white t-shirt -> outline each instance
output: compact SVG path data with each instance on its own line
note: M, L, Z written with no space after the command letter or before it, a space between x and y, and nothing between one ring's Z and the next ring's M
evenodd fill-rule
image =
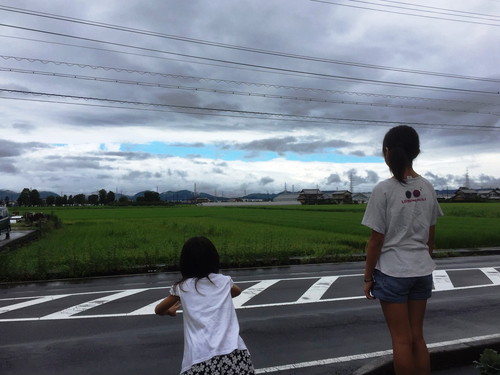
M233 282L229 276L218 274L210 274L208 278L199 279L197 284L195 278L187 279L182 283L171 288L170 293L180 297L183 313L184 335L184 352L181 372L187 371L194 364L206 361L214 356L228 354L237 349L243 350L247 349L239 334L239 325L230 292Z
M362 224L385 236L381 254L375 267L385 274L395 277L411 277L424 276L432 273L435 268L435 264L428 251L429 227L436 224L437 217L443 215L442 211L438 204L433 186L424 177L408 178L405 185L393 178L378 183L371 194L363 219Z

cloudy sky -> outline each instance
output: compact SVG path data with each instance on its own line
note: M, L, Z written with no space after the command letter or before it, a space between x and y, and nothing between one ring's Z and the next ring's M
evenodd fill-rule
M500 187L500 0L421 0L417 1L349 0L310 1L306 0L160 0L49 0L0 0L0 108L0 189L19 191L26 187L66 194L91 193L104 189L130 195L146 189L160 191L188 189L227 196L310 188L370 191L376 182L391 176L381 156L381 141L388 128L400 124L413 125L420 134L422 152L413 167L439 189L463 187L467 171L472 187Z

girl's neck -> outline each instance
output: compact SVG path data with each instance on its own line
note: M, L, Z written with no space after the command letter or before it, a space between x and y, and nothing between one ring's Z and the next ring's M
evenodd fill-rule
M414 171L412 167L408 167L407 169L406 167L404 174L405 178L414 178L419 177L419 174L418 174Z

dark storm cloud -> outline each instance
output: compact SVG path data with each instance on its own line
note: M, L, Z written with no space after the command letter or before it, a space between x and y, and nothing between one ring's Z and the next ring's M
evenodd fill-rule
M300 154L306 154L323 152L327 149L336 148L341 148L353 145L350 142L342 140L325 140L314 138L301 139L294 137L285 137L283 138L272 138L257 140L246 143L226 144L225 147L253 152L268 151L275 152L281 155L287 152L292 152Z
M224 170L220 168L212 168L212 172L213 172L217 174L224 174Z
M188 171L177 170L173 170L169 168L167 171L167 175L171 177L174 176L175 176L179 177L183 179L187 178L189 174Z
M52 146L46 144L35 142L28 142L26 143L9 141L0 139L0 158L11 157L19 156L27 152L32 152L38 149L51 148Z
M28 133L35 130L37 128L35 125L27 123L16 123L12 125L13 130L14 129L19 130L25 133Z
M365 170L366 176L362 176L358 175L358 171L355 169L349 169L345 174L346 178L353 182L353 184L374 184L378 182L379 178L378 174L374 171L370 170Z
M0 171L1 173L10 174L14 174L19 172L18 167L17 169L13 162L4 161L0 160ZM5 181L3 181L1 182L5 184ZM0 179L1 181L1 177Z
M263 186L267 185L274 182L274 179L268 176L267 176L265 177L264 177L259 180L259 184Z
M104 151L103 156L107 156L114 157L127 160L147 160L151 158L152 156L151 154L142 152L118 152L112 151L114 152L105 152ZM167 157L169 156L163 155L160 157Z
M130 171L126 174L121 177L124 180L137 180L146 179L161 178L162 174L157 172L157 173L148 172L144 171L140 171L134 170L136 171Z
M326 184L329 185L341 183L342 181L341 177L337 174L335 173L330 175L329 175L326 180Z
M88 159L84 157L74 157L72 158L59 158L59 160L55 160L44 163L44 167L51 171L74 170L82 169L101 170L113 170L114 168L107 166L103 166L99 161L93 160L93 158Z
M482 174L476 177L469 176L468 180L470 186L466 186L466 178L465 174L461 175L454 175L450 174L444 175L439 175L429 172L425 173L425 177L434 185L436 189L454 189L462 186L476 189L481 188L487 189L490 188L496 188L500 187L500 178L493 176Z

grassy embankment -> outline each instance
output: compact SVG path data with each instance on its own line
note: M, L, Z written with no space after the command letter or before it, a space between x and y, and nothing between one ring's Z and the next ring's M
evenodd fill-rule
M175 268L180 249L187 238L197 235L207 236L214 242L220 252L223 265L232 267L277 264L286 264L292 256L305 262L309 259L316 261L348 260L350 256L363 253L369 230L360 225L365 205L346 205L339 206L196 207L59 208L44 212L54 214L62 220L63 228L45 232L41 239L16 250L0 253L0 281L33 280L123 273ZM437 249L496 246L500 246L500 204L492 203L458 204L447 203L442 205L446 216L439 219L437 233Z

